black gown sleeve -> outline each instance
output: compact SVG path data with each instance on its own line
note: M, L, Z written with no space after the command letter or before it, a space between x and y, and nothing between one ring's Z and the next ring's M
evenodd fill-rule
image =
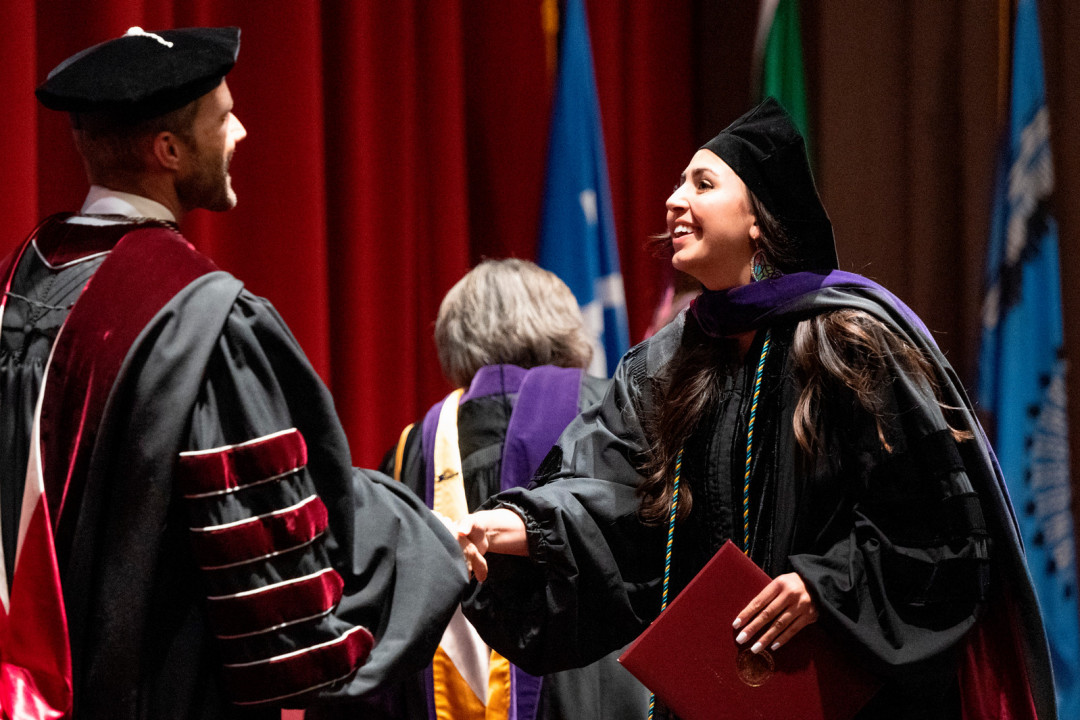
M830 437L827 470L818 473L804 490L797 551L789 558L791 566L807 584L826 626L863 649L877 672L902 683L935 676L949 678L950 654L973 624L989 578L989 542L979 497L970 482L959 448L928 380L907 372L892 354L882 358L876 395L882 421L881 434L872 416L855 408Z
M181 483L188 508L194 548L206 582L212 628L219 637L227 685L235 667L266 669L285 657L297 667L275 687L266 685L273 672L256 677L258 686L231 690L249 695L249 700L290 706L360 698L423 667L428 662L465 585L464 565L456 540L412 493L378 472L352 468L348 446L330 396L282 320L267 302L243 292L232 309L213 353L192 415L187 448L181 459ZM341 672L343 659L323 652L345 636L370 632L374 643L368 656L356 653L344 659L353 665ZM267 622L259 623L225 605L239 599ZM213 542L215 534L243 533L244 542ZM248 683L249 670L243 670L241 685ZM297 610L305 602L312 612Z
M641 478L637 471L647 444L640 417L641 391L625 358L602 400L585 411L569 425L539 469L532 488L510 490L493 497L485 507L507 506L523 516L528 530L529 558L488 554L489 574L485 583L475 583L462 608L488 644L529 673L540 675L588 664L629 642L646 627L659 608L659 584L662 572L663 538L661 530L642 525L637 516L639 501L635 491Z

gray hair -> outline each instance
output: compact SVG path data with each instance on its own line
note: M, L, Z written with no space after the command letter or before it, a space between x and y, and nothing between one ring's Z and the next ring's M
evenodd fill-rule
M444 374L457 386L467 386L480 368L494 364L512 364L527 368L543 365L585 368L591 360L592 350L576 300L569 288L554 274L530 262L517 259L484 260L452 287L441 303L435 326L435 341Z

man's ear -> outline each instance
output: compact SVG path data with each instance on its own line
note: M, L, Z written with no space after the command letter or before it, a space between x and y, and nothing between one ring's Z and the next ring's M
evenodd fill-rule
M175 171L179 170L183 155L187 148L179 137L168 131L161 131L151 139L151 152L154 163L162 168Z

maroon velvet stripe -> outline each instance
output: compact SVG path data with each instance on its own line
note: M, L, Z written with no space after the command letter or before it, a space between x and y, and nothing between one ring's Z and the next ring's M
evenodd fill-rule
M110 250L122 236L132 229L132 225L92 226L64 223L73 213L61 213L44 218L19 247L0 261L0 281L4 294L0 299L0 308L6 305L7 293L10 289L14 273L26 251L35 242L43 257L52 265L60 265L90 255Z
M155 316L179 291L201 276L218 269L173 230L156 224L130 227L94 275L70 313L55 344L41 410L41 444L45 491L55 529L55 540L61 572L65 566L84 488L87 469L104 408L123 362L139 334ZM66 226L60 232L74 232Z
M328 513L321 499L313 495L301 503L285 510L210 529L192 529L192 542L196 557L203 568L210 569L255 559L295 548L309 542L325 531L328 525Z
M317 616L335 607L341 598L344 584L339 574L332 569L326 569L316 574L299 579L286 581L255 590L246 591L226 596L212 596L208 598L208 612L214 632L221 636L233 636L263 631L282 624Z
M0 277L2 281L3 294L0 298L0 309L2 309L6 304L13 279L14 273L21 259L33 240L39 233L41 229L50 221L46 219L24 240L21 246L6 256L0 264Z
M257 704L297 696L346 678L365 662L374 644L372 634L363 626L356 626L334 641L260 662L225 666L226 679L234 704Z
M62 265L75 260L110 250L119 242L122 237L133 230L133 224L93 225L63 222L73 214L64 213L45 219L40 228L47 228L46 232L37 231L35 243L39 251L48 263L54 266ZM152 227L163 227L156 223Z
M307 459L306 445L299 431L292 429L288 431L236 445L210 451L182 454L178 470L178 482L181 490L188 498L236 489L288 473L306 465Z

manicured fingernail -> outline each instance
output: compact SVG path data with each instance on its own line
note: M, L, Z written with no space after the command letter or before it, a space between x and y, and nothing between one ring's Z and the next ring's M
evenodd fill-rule
M770 646L770 650L775 651L780 647L780 643L779 642L775 642Z
M736 643L741 644L745 642L747 638L746 632L740 632L736 638Z
M751 652L755 653L759 653L762 648L762 646L760 642L756 642L751 648Z
M737 629L741 626L742 622L741 618L736 618L733 623L732 625L733 629Z

